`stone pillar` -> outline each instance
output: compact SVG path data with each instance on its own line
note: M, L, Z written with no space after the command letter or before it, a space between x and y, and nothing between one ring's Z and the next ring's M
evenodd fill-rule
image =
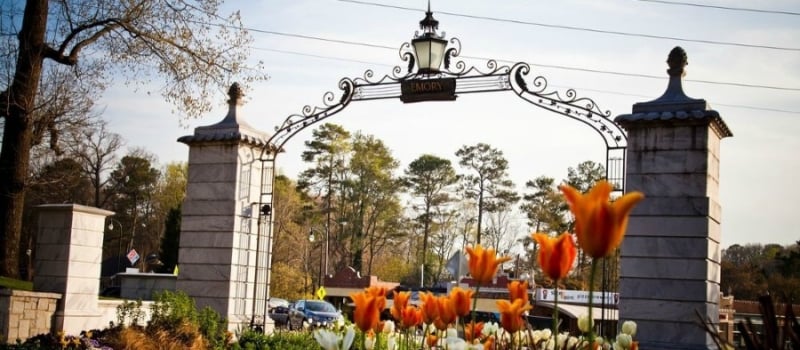
M98 301L105 218L114 213L103 209L72 204L38 206L39 213L35 260L36 273L33 280L33 288L38 292L62 293L54 318L54 330L62 330L68 334L79 334L82 330L96 328L95 321L100 315L97 305Z
M704 318L719 322L720 240L719 169L720 139L733 135L716 110L711 110L705 100L689 98L684 94L681 81L687 61L686 54L679 46L669 53L669 85L664 95L653 101L634 104L632 114L618 116L615 120L628 131L627 191L642 191L647 196L633 211L621 249L619 321L632 320L638 323L636 338L643 349L715 349L710 336L699 326L696 311Z
M188 181L186 195L183 203L179 255L177 289L185 292L194 299L199 308L209 306L228 319L230 331L251 326L255 319L263 321L265 312L263 304L258 308L254 300L265 299L265 295L257 295L256 291L263 291L264 279L257 277L256 270L264 268L257 266L257 254L263 266L265 252L256 248L266 239L258 234L259 230L265 231L258 222L258 207L263 165L259 160L268 138L266 134L255 130L242 120L238 112L242 95L238 84L233 84L229 91L229 111L223 120L217 124L196 128L193 135L181 137L178 141L189 145ZM270 172L265 178L271 183L272 177Z

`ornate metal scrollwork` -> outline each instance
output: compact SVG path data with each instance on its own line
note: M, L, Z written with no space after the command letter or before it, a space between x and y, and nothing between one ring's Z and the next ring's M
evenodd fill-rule
M525 63L516 63L511 69L510 75L512 75L514 83L511 88L523 99L541 108L572 118L590 126L603 138L608 148L626 148L626 137L624 131L611 118L611 111L607 110L603 111L594 100L586 97L579 97L577 91L573 89L567 89L563 94L556 90L548 91L548 83L546 78L542 76L535 76L528 85L526 78L530 73L530 66Z
M309 126L339 112L352 101L397 98L401 96L400 84L404 81L412 79L433 79L456 78L456 94L511 90L521 98L538 107L572 118L590 126L602 136L607 147L617 149L626 147L626 137L624 132L610 117L612 112L601 110L592 98L580 97L575 89L567 89L566 91L548 90L548 80L542 76L531 76L531 66L521 61L512 65L501 65L495 60L487 60L484 68L469 66L462 60L454 60L461 55L461 44L459 39L452 38L448 40L452 47L445 50L444 69L434 74L422 74L412 71L416 62L411 43L405 42L400 47L398 53L401 60L408 63L408 70L396 65L389 74L379 76L371 69L366 70L361 77L351 78L344 78L339 82L340 96L329 91L323 94L323 106L305 106L299 114L290 115L280 126L275 128L275 133L269 141L278 150L294 135Z
M314 106L308 105L304 106L299 114L292 114L287 117L280 126L276 126L273 135L267 140L267 144L272 151L268 156L273 160L277 154L282 150L286 142L299 132L308 127L318 122L338 113L342 110L353 100L357 87L353 80L346 78L342 78L338 85L341 93L337 101L336 95L333 91L324 92L321 106Z

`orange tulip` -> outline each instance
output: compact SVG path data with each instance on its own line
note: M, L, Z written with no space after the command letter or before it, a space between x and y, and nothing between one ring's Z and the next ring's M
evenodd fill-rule
M485 249L479 244L474 247L467 247L466 249L469 255L468 265L471 277L480 285L488 285L494 277L500 264L511 260L511 257L504 257L498 258L494 249Z
M483 344L483 349L486 350L491 350L496 349L494 336L489 336Z
M406 329L415 327L421 324L423 319L422 310L416 307L412 306L406 306L402 311L400 320L399 320L401 328Z
M438 337L435 334L431 333L426 336L426 342L429 348L432 348L436 346L438 341Z
M455 306L451 300L451 299L445 296L437 297L438 312L438 316L439 323L434 322L440 330L446 330L448 325L455 323L457 316Z
M464 337L467 342L470 343L477 339L480 339L484 325L484 323L480 322L476 323L473 321L466 325L464 329Z
M422 310L423 322L426 324L430 324L434 322L438 317L438 305L437 298L431 293L428 292L419 294L422 301Z
M383 287L372 286L365 289L367 293L377 298L378 302L377 306L379 310L383 310L386 305L386 300L387 288Z
M445 331L448 329L449 325L449 324L445 322L440 318L436 318L438 319L434 320L433 324L436 329L441 331Z
M511 302L512 302L518 299L523 299L524 304L528 304L529 298L528 289L528 285L526 281L512 281L507 285L509 292L509 298Z
M499 300L496 302L501 315L500 322L503 328L510 333L514 333L524 328L525 322L522 317L522 314L526 311L531 309L532 307L523 303L522 299L518 299L513 302L510 302L506 300Z
M609 196L613 187L606 181L599 181L587 194L582 194L568 185L559 186L567 201L576 221L575 228L578 239L578 243L585 253L594 258L601 258L607 256L620 245L627 227L628 217L633 207L645 197L641 192L631 192L624 195L613 203L609 203Z
M458 287L454 287L451 291L449 296L455 310L455 312L459 317L463 317L469 314L471 310L471 301L474 291L470 289L465 289Z
M390 311L393 317L396 321L400 321L402 316L401 317L401 313L406 307L410 298L411 292L401 292L393 291L393 303L392 307Z
M350 296L355 305L354 315L353 313L354 323L364 332L377 328L379 321L381 308L378 308L379 304L379 298L372 295L367 292L361 292L357 293L352 293Z
M530 236L539 244L538 261L544 273L553 280L558 280L567 276L573 265L577 252L574 242L570 234L564 233L555 238L543 233L537 233Z

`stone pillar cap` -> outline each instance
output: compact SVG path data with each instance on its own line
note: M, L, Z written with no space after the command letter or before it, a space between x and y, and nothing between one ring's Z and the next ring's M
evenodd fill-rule
M229 107L228 112L224 118L218 123L206 126L197 127L193 135L189 135L178 138L178 141L189 145L197 143L218 142L244 142L259 147L265 147L270 136L269 134L259 131L248 124L241 116L239 112L239 108L242 104L243 93L238 83L233 83L229 89L228 93L229 97L228 103Z
M685 75L685 68L688 64L688 58L686 52L679 45L671 50L667 60L669 67L667 72L670 77L666 91L657 99L647 102L634 103L631 114L618 115L614 120L625 128L634 123L657 121L682 120L708 121L711 125L718 132L721 138L733 136L730 130L717 111L710 108L709 104L703 99L694 99L685 94L682 87L682 79Z

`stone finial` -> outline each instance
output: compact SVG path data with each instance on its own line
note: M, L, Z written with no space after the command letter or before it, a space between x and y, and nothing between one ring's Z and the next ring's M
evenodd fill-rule
M228 103L237 105L240 103L242 96L243 98L243 93L241 88L239 84L235 81L230 87L228 92L229 98Z
M688 57L684 49L679 46L677 46L671 50L668 56L667 62L669 66L668 73L671 77L683 77L685 73L684 67L688 65Z

